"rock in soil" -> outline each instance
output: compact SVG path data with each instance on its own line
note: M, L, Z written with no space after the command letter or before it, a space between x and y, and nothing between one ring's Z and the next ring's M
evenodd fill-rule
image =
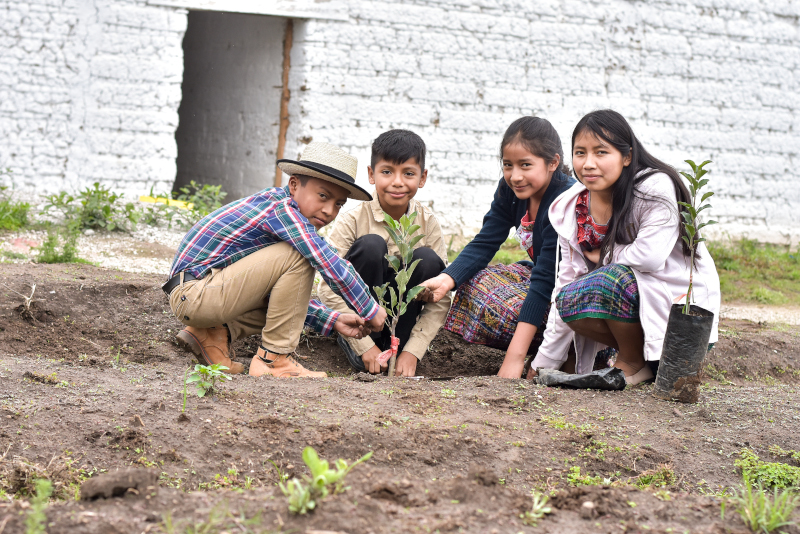
M157 481L159 476L155 470L145 469L128 469L105 474L88 479L81 485L80 498L84 501L89 501L101 498L106 499L113 497L121 497L129 493L136 495L155 492L158 488Z

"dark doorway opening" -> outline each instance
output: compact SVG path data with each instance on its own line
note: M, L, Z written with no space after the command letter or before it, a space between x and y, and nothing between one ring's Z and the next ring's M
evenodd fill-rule
M188 16L188 27L183 41L184 67L182 94L176 138L178 151L175 191L193 180L201 184L222 185L229 202L273 185L278 142L282 80L283 43L286 19L259 15L202 11L191 11Z

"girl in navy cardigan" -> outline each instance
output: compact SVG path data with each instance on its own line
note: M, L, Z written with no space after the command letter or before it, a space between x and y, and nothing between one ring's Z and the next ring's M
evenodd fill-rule
M563 162L563 151L558 133L547 120L535 117L522 117L510 125L503 138L500 151L503 173L489 211L484 218L481 231L463 250L452 264L438 276L422 283L427 289L422 298L430 302L437 302L450 290L458 288L444 328L460 335L467 341L508 350L498 375L507 378L521 378L527 354L535 354L542 339L555 280L555 263L557 247L557 235L549 222L548 209L554 199L574 183ZM508 236L511 228L516 228L516 238L531 259L511 265L487 266Z

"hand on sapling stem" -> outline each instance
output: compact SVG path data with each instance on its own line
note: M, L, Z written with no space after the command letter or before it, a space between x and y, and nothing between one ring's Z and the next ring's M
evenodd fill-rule
M343 335L349 337L360 339L370 333L370 328L362 318L355 314L347 313L343 313L338 316L336 323L334 325L334 330Z
M381 353L380 349L377 346L373 346L365 353L361 357L367 372L374 374L378 374L387 369L388 366L385 362L383 365L378 362L377 358Z
M403 351L397 356L395 376L413 377L416 373L416 368L418 360L411 352Z
M439 302L447 293L455 288L455 283L454 279L445 273L442 273L437 276L420 283L426 289L417 295L417 299L432 303Z
M370 320L367 323L370 328L372 332L377 332L381 331L384 327L384 323L388 315L386 311L383 307L380 307L377 314Z

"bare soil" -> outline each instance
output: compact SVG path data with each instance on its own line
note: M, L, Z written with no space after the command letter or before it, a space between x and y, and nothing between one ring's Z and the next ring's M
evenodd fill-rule
M280 380L239 376L220 385L216 395L199 398L190 390L183 413L183 374L195 362L173 342L181 326L172 316L157 276L118 272L85 265L3 264L0 268L0 516L1 534L23 532L32 480L45 476L54 482L57 498L47 507L48 533L237 532L319 532L378 533L401 532L747 532L736 513L721 518L718 493L742 481L733 464L741 448L749 448L768 460L770 445L796 450L800 405L800 328L724 320L720 341L707 359L699 403L686 405L653 399L650 384L615 392L545 388L523 380L504 380L491 376L499 369L503 352L469 344L448 333L439 334L418 371L426 379L412 380L352 374L333 339L306 337L298 351L307 367L332 375L324 380ZM301 516L289 515L272 462L293 477L306 473L300 453L309 444L324 458L355 460L371 450L375 456L348 476L349 491L325 499L314 512ZM158 478L158 489L135 489L117 497L78 502L80 482L91 476L131 468L151 469ZM531 507L531 489L552 493L552 511L534 527L524 524L519 515ZM234 343L238 360L247 365L258 341L254 338ZM674 473L664 487L647 486L639 477L667 469ZM575 467L582 476L600 477L595 485L575 485ZM20 294L29 295L35 283L34 303L27 309ZM592 513L580 512L587 500L595 504Z

